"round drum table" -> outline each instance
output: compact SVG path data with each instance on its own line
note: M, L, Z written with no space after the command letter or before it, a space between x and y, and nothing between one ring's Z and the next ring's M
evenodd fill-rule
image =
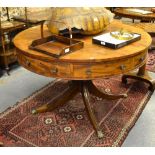
M23 31L17 35L14 39L14 43L16 47L17 54L19 63L24 67L29 70L38 74L50 77L60 78L69 80L68 85L65 92L59 94L58 98L53 98L52 103L43 105L34 110L33 109L33 113L38 113L43 112L50 111L59 106L64 104L68 100L77 94L75 93L81 92L83 100L91 122L99 138L103 137L103 133L100 129L95 116L93 110L90 105L90 93L98 97L106 99L117 99L128 96L125 94L110 94L107 92L101 92L92 82L93 79L109 77L111 76L128 73L128 72L139 68L137 75L123 75L123 82L126 82L126 78L130 77L135 78L142 79L150 84L150 89L153 89L153 85L148 76L146 76L145 66L147 59L148 48L151 43L151 38L149 34L140 29L131 26L125 25L118 21L113 21L104 32L108 32L114 30L118 30L121 28L134 32L141 34L141 40L135 42L131 44L116 50L108 48L98 45L92 43L92 36L85 36L79 40L84 41L84 48L66 55L59 58L54 58L45 54L29 49L29 47L32 41L41 38L40 30L40 26L33 27ZM50 35L50 34L46 26L44 26L44 37Z
M137 26L135 27L141 28L147 32L152 36L154 36L155 34L155 22L154 24L155 18L155 13L151 12L153 13L145 14L139 13L132 11L128 10L131 9L136 9L134 8L116 8L115 10L114 8L114 13L118 16L132 19L134 21L131 23L126 23L131 25L133 26ZM153 41L152 44L150 48L148 49L150 50L154 50L155 48L155 44ZM143 21L144 22L138 22L134 23L135 18L136 19ZM149 12L151 9L150 7ZM142 10L141 7L140 10Z
M119 16L122 17L124 17L129 18L134 20L135 19L141 20L144 21L155 21L155 13L153 13L153 12L148 14L144 14L132 11L128 10L133 8L116 8L115 10L114 8L114 13Z

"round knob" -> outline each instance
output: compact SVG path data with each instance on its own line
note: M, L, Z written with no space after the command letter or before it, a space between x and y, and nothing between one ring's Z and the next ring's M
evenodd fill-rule
M26 62L25 62L27 66L31 66L29 65L31 64L27 59Z
M125 70L126 66L125 65L121 65L120 68L121 70Z
M86 71L86 75L90 76L92 73L93 72L89 69L87 70Z
M142 57L138 60L141 62L145 61L144 60L144 57Z
M56 68L52 68L51 71L51 73L56 74L58 71L58 69Z

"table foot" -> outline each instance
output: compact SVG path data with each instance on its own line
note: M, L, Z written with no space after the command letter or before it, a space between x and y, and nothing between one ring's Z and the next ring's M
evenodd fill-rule
M151 79L151 77L149 76L147 71L146 70L144 75L138 75L137 73L133 73L127 74L122 76L122 82L126 84L127 84L127 80L128 78L137 80L142 81L149 84L148 90L149 89L151 91L153 91L155 88L155 80Z
M93 109L91 108L90 101L90 95L88 89L86 85L83 85L81 89L82 89L81 92L85 106L87 112L91 122L99 138L102 138L103 136L103 134L99 128L99 126L96 119Z
M0 147L4 146L4 145L1 141L0 143Z
M99 139L100 139L104 137L104 135L102 131L97 131L97 135Z

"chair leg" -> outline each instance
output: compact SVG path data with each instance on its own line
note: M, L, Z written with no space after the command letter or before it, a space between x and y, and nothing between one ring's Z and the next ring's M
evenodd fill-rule
M152 79L149 75L148 71L145 70L146 64L144 64L141 68L140 66L138 73L136 72L131 73L123 75L122 77L122 81L125 85L127 83L127 79L133 79L137 80L142 81L149 84L148 90L149 88L150 91L154 91L155 87L155 79Z
M5 38L3 33L1 36L2 47L4 55L4 59L5 69L8 75L10 75L9 72L8 59L6 55L5 56L6 52L5 43Z
M0 67L0 77L4 76L3 75L3 73Z

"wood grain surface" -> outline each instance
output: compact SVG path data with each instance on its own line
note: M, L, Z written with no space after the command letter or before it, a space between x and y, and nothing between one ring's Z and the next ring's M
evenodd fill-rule
M154 21L155 19L155 13L145 14L143 14L127 10L129 8L118 8L114 10L114 13L119 16L133 19L145 20L150 21Z
M123 24L120 21L114 20L103 33L111 31L118 30L122 28L129 31L139 33L141 34L141 40L135 42L131 44L116 50L108 48L98 45L92 43L92 36L85 36L82 38L78 39L84 42L84 48L77 51L64 56L58 59L35 51L28 48L32 41L41 37L40 31L40 27L38 26L25 30L17 35L14 39L14 43L16 47L18 59L19 59L19 63L29 70L42 75L52 77L68 79L77 80L75 79L82 80L86 80L105 77L114 75L123 74L140 67L146 63L147 56L147 52L152 40L149 34L141 29L131 26ZM44 36L48 36L50 34L46 26L44 28Z

